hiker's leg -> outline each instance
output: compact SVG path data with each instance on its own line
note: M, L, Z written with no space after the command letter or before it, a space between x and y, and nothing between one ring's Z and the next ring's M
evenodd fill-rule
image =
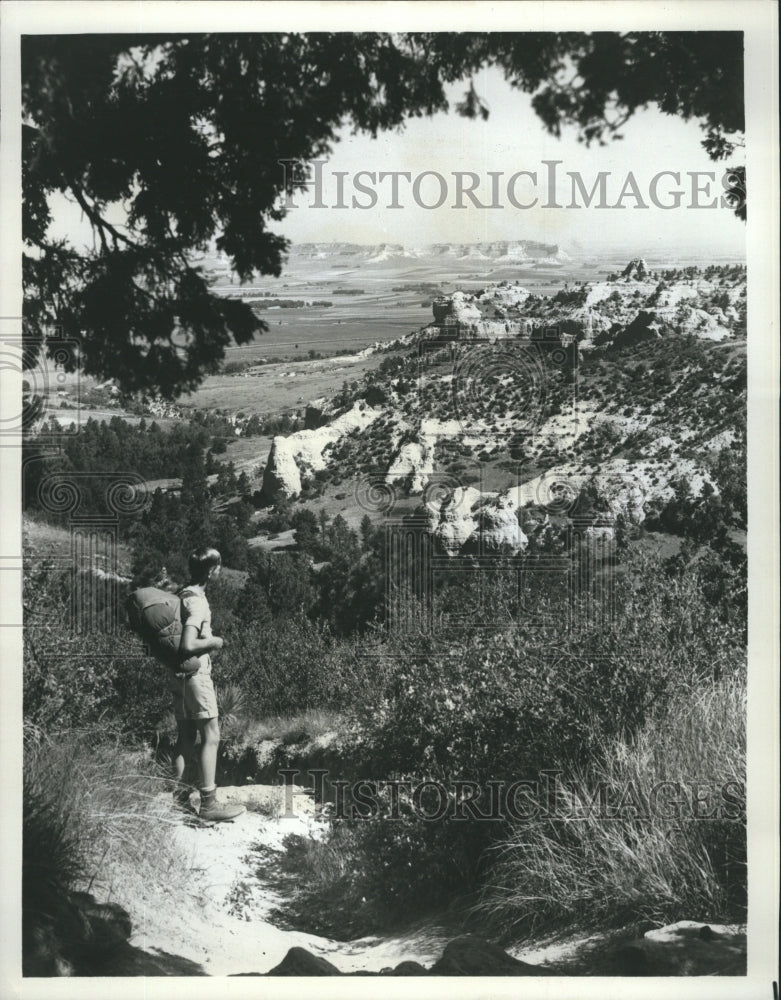
M229 802L217 804L216 765L220 734L218 718L216 716L208 719L199 720L198 724L202 742L201 757L201 775L202 779L199 815L202 820L213 822L229 821L246 812L246 806Z
M188 766L194 754L197 731L197 725L193 720L183 719L177 721L177 740L174 750L173 770L176 778L179 782L184 779Z
M196 720L201 739L200 765L201 775L201 789L213 789L216 784L216 767L220 736L219 722L217 717Z

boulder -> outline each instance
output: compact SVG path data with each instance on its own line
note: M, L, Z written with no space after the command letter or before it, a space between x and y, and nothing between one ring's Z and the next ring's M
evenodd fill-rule
M128 940L132 930L130 916L124 908L114 903L100 904L90 893L72 892L53 900L50 915L45 918L40 915L25 914L23 942L23 975L35 977L99 976L105 977L206 975L201 966L187 959L163 952L152 954L130 944Z
M499 947L478 937L466 935L451 942L446 946L442 956L429 971L417 961L403 961L394 968L384 968L379 975L386 976L510 976L545 975L547 970L543 967L528 964L512 957ZM315 955L301 947L292 947L283 960L265 975L272 976L326 976L345 975L338 968L324 958ZM374 975L378 974L359 971L348 975Z
M606 963L598 970L598 974L645 976L698 976L709 975L746 976L746 935L743 927L723 925L710 925L695 921L683 920L674 924L648 931L641 938L623 944L608 955Z
M426 968L416 961L407 960L402 962L393 969L388 971L383 970L383 974L387 974L397 976L421 976L430 974Z
M514 958L498 946L473 935L466 935L448 943L441 957L430 970L431 975L454 976L530 976L545 975L546 971L543 967L532 965Z
M280 963L265 974L271 976L333 976L343 974L334 965L323 958L315 955L303 948L297 946L290 949Z

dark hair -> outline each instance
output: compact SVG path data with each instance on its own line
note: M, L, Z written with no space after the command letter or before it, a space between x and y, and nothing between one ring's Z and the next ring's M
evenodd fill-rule
M221 564L221 555L217 549L209 547L204 547L195 550L190 554L188 562L189 573L191 582L203 584L208 580L210 572L212 568Z

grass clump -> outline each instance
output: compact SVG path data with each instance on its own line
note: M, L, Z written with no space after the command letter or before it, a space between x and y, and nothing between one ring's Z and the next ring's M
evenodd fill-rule
M588 801L595 802L601 788L607 809L583 810L584 797L563 789L556 817L521 823L495 851L496 859L476 910L510 936L546 928L578 925L617 926L634 920L659 925L685 919L741 923L746 917L745 732L745 678L736 675L701 682L655 717L647 719L633 737L609 740L591 763L588 774L577 774L576 787L587 791ZM610 804L625 804L609 819ZM640 808L627 808L629 794ZM653 794L664 783L663 794Z
M265 741L279 742L286 746L308 742L336 731L340 723L340 715L334 711L326 709L306 709L296 713L269 716L246 723L242 736L243 741L250 743Z
M25 953L29 958L44 939L65 933L72 914L70 894L77 891L91 892L103 900L119 899L126 906L133 900L143 901L148 890L165 886L166 893L184 892L190 864L172 843L167 831L174 821L166 791L170 784L145 748L127 746L109 729L71 730L49 734L29 724L25 728L23 835L23 939Z

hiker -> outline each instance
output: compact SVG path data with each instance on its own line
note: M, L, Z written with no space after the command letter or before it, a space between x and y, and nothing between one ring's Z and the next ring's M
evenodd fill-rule
M198 658L199 666L193 673L171 672L169 682L177 725L178 734L173 765L178 787L174 794L175 804L188 809L191 789L184 781L195 752L196 738L200 733L200 818L215 822L230 820L246 811L244 806L234 804L220 805L216 803L216 766L220 735L217 702L211 676L211 653L223 649L223 638L213 635L211 627L211 611L205 592L208 582L219 575L221 568L221 555L215 548L199 548L189 556L189 584L180 592L182 621L181 653Z

